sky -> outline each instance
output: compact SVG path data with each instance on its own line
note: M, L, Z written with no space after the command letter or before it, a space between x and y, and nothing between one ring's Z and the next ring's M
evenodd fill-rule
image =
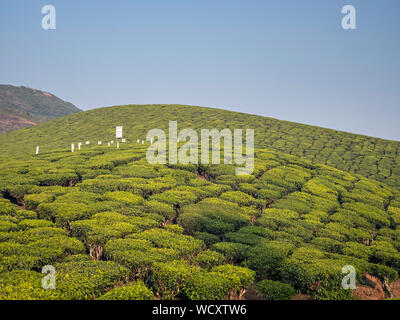
M84 110L106 106L126 104L186 104L222 108L400 141L400 0L208 0L84 0L2 0L0 6L0 83L26 86L50 92ZM353 5L356 9L357 30L344 30L341 24L342 16L341 10L344 5ZM53 5L56 10L56 30L42 30L43 5Z

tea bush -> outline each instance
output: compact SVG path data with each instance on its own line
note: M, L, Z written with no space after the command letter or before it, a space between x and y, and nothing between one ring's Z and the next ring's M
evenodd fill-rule
M136 281L124 286L114 288L98 298L98 300L153 300L153 294L151 290L146 287L142 281Z
M262 280L264 281L260 281L257 285L257 288L262 294L265 298L272 300L290 300L296 293L295 289L291 286L288 284L270 280Z

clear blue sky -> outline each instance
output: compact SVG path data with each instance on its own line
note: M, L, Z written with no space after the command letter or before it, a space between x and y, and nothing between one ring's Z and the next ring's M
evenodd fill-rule
M173 103L209 106L245 112L391 139L400 140L400 0L195 0L116 0L112 1L90 0L81 1L71 0L2 0L0 7L0 83L23 85L49 91L85 110L97 107L122 104ZM47 4L55 5L57 12L57 30L46 31L41 29L41 7ZM346 4L353 4L357 10L357 30L342 30L341 25L341 7Z

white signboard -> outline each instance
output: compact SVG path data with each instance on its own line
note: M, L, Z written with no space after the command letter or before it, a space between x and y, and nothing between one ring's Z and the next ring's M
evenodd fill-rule
M123 134L122 133L123 127L121 126L117 126L116 129L116 138L119 139L117 138L122 138Z
M98 141L98 145L102 145L102 141Z
M126 141L126 139L122 139L122 143L125 143Z

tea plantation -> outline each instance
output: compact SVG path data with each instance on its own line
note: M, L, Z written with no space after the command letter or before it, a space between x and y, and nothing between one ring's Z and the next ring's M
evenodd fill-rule
M132 141L139 139L145 139L147 133L150 129L157 128L167 131L169 120L178 120L178 130L186 128L192 128L198 131L203 128L223 128L240 129L250 128L255 130L255 142L258 147L271 149L304 158L316 163L327 165L354 174L360 174L368 178L383 182L400 190L400 142L386 140L349 133L269 118L224 110L192 106L170 105L153 105L141 106L130 105L114 107L102 108L68 116L36 126L0 135L0 157L22 156L28 153L34 153L37 145L43 152L49 152L61 148L67 148L71 143L89 140L94 144L99 140L108 140L115 135L115 126L124 126L124 136Z
M65 118L0 136L3 159L0 164L0 299L221 299L242 297L248 287L252 287L268 299L289 299L297 292L308 294L315 299L351 299L351 292L341 287L343 265L356 267L358 279L366 272L388 283L397 279L400 268L400 191L383 183L289 154L262 148L256 150L255 170L251 176L236 176L233 165L148 165L145 156L147 146L130 141L119 148L103 146L86 146L72 153L67 145L86 134L100 140L112 136L116 116L136 110L135 128L126 127L126 135L133 140L150 125L161 124L161 116L153 113L164 108L158 105L149 112L147 108L129 107L102 110L103 116L97 110ZM396 183L395 170L384 180L384 168L395 168L399 143L347 134L253 116L243 125L242 114L229 113L232 127L266 126L257 136L258 142L296 154L306 151L304 156L358 173L369 171L371 177ZM42 289L42 268L50 264L56 269L56 289ZM184 108L176 107L170 109L184 126L200 126ZM220 116L207 119L211 109L198 109L203 119L218 126L227 124ZM38 142L42 143L40 155L27 155ZM382 150L386 156L373 167L366 165L383 157ZM359 162L352 160L355 153L363 160ZM305 144L310 135L314 147ZM100 127L108 122L110 129Z

